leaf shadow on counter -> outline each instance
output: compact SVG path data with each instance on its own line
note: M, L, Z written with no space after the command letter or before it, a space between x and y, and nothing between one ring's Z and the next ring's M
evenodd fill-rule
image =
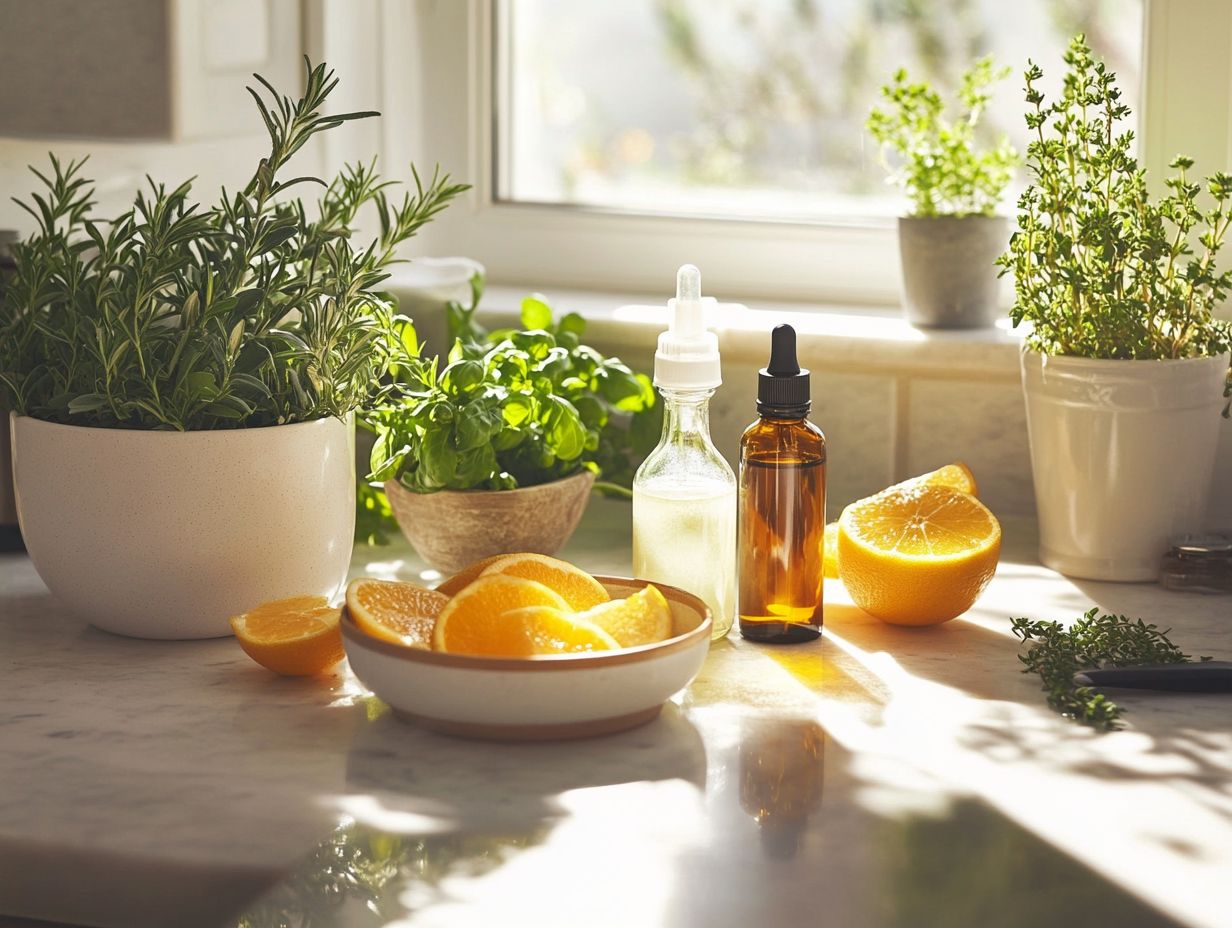
M1114 699L1125 708L1124 729L1103 734L1061 716L1048 707L1037 677L1022 673L1018 640L961 618L932 628L902 628L884 624L851 605L827 604L825 637L829 639L820 656L766 648L764 652L825 699L841 698L844 685L875 705L862 711L864 722L873 726L904 725L919 717L959 747L1006 764L1028 762L1045 769L1102 780L1176 785L1213 813L1232 821L1232 696L1110 691ZM1100 602L1107 584L1099 584L1095 601ZM1117 608L1116 602L1104 602L1102 608Z
M707 757L700 733L677 706L669 702L657 720L630 731L581 741L523 743L472 741L436 734L396 718L384 704L373 698L367 702L368 721L358 727L346 759L345 791L330 802L343 817L343 824L274 889L252 904L240 922L241 928L266 928L324 917L322 923L374 927L418 910L455 903L446 881L453 877L475 879L493 873L519 854L545 843L560 821L570 816L568 794L600 787L653 788L654 784L681 781L701 795L706 787Z

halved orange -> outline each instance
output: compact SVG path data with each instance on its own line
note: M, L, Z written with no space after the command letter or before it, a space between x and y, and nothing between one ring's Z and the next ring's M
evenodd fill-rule
M950 487L973 496L978 496L978 487L973 474L968 466L962 462L954 462L932 471L893 485L886 489L900 489L926 485ZM838 578L840 574L838 563L838 521L827 524L824 534L823 563L823 575L828 578Z
M496 558L483 569L481 576L500 574L519 577L539 582L558 593L573 611L583 611L611 600L604 587L589 574L565 561L535 553L519 553Z
M298 596L265 603L245 613L232 617L230 623L241 648L255 661L270 670L283 675L310 675L319 673L338 663L345 656L339 627L340 609L331 605L324 596Z
M973 496L947 486L922 485L894 488L847 506L840 519L838 542L840 576L853 601L863 610L891 624L930 625L952 619L971 607L996 571L1002 534L996 517Z
M518 623L505 623L505 614L518 609L535 606L551 607L563 613L569 611L567 603L560 595L539 582L509 575L496 574L481 576L453 597L437 617L433 637L433 647L441 651L470 654L513 655L524 653L526 638Z
M436 619L450 600L445 594L407 582L382 580L371 578L358 578L348 585L346 595L348 613L359 628L373 637L399 644L431 650L432 635Z
M473 563L462 570L437 584L436 591L450 597L455 595L480 576L483 571L493 563L510 555L502 554L489 557Z
M630 647L658 642L670 637L672 629L671 612L670 606L661 592L653 584L648 586L624 599L609 601L574 616L577 620L591 623L610 635L622 647Z

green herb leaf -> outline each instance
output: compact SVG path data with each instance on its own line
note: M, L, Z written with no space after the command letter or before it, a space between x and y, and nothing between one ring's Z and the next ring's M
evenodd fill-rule
M474 322L476 304L451 312L449 364L437 379L425 365L422 383L397 385L365 421L379 435L373 454L374 480L397 475L405 486L419 493L446 489L501 489L545 483L587 468L603 474L609 481L630 485L635 467L654 444L646 445L646 435L658 437L661 419L650 379L576 341L584 326L577 314L566 314L554 331L552 309L538 296L523 302L523 330L486 332ZM477 300L482 281L472 285Z
M1018 163L1018 155L1003 134L982 148L976 134L991 97L990 87L1010 74L1008 68L996 69L992 57L984 57L964 73L958 95L961 109L953 118L945 118L943 100L927 83L911 81L903 68L881 90L885 109L874 107L865 126L879 145L892 183L902 187L912 200L914 216L973 215L993 215ZM899 159L892 164L885 156L892 151Z
M540 295L536 294L524 298L521 304L521 318L522 326L526 329L534 330L538 329L547 330L552 326L552 309Z
M1140 619L1132 620L1122 615L1100 614L1098 608L1093 608L1067 628L1057 621L1034 621L1027 618L1012 618L1012 634L1031 646L1018 656L1026 672L1039 675L1049 705L1065 716L1100 729L1116 728L1123 710L1105 696L1089 687L1076 686L1072 678L1076 672L1108 666L1113 667L1187 662L1192 660L1167 638L1167 633Z
M1019 198L1017 224L1007 252L996 263L1016 281L1013 323L1029 323L1026 346L1042 354L1111 359L1146 360L1217 356L1232 349L1232 323L1213 316L1232 290L1232 271L1219 269L1219 256L1232 221L1232 178L1220 172L1207 179L1206 191L1187 176L1194 160L1180 155L1171 162L1173 176L1163 179L1167 195L1155 199L1149 195L1146 173L1136 159L1134 133L1121 129L1131 110L1124 104L1114 74L1093 57L1083 35L1077 35L1064 56L1068 70L1059 96L1049 100L1038 87L1044 72L1032 63L1025 73L1028 125L1036 135L1026 151L1031 183Z

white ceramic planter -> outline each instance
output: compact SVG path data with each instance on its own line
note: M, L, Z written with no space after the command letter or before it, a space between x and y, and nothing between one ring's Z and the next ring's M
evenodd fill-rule
M269 599L299 594L334 595L345 580L352 548L355 486L353 430L349 422L331 419L266 428L182 433L76 427L13 416L13 460L18 514L31 559L50 591L86 621L108 631L136 637L177 639L229 636L229 617Z
M1164 361L1122 361L1046 356L1024 351L1021 361L1040 536L1040 558L1044 564L1069 576L1102 580L1147 581L1156 579L1169 536L1202 530L1216 457L1228 357Z

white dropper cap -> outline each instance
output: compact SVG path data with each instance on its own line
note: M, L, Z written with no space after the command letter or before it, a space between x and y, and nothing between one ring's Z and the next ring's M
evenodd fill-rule
M681 390L715 389L721 384L720 360L717 336L705 328L704 309L715 302L714 298L701 296L701 276L697 266L686 264L678 269L676 297L668 301L669 328L659 336L655 358L654 385L662 389Z

